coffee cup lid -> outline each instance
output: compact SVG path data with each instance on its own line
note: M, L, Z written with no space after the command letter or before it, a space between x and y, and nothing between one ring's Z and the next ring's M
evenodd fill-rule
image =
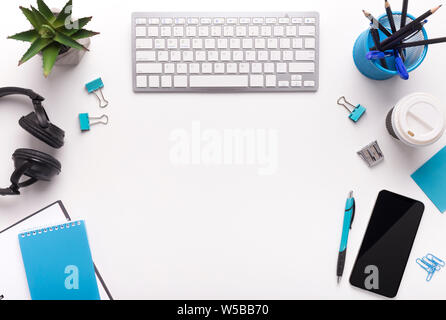
M414 145L426 145L431 144L439 140L444 133L446 128L446 122L445 113L441 103L438 99L431 95L426 93L415 93L406 97L399 101L394 110L393 119L397 129L397 134L402 139Z

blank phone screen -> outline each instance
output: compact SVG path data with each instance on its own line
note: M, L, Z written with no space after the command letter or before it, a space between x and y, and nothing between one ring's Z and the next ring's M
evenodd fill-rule
M424 206L421 202L387 191L381 191L379 195L376 203L349 282L354 286L386 297L393 298L397 295L424 211Z

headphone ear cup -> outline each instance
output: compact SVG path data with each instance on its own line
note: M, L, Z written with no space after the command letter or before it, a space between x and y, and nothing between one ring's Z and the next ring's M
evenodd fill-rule
M62 147L64 143L65 132L61 129L54 125L50 123L48 128L43 128L40 126L35 111L26 116L22 117L19 121L19 125L25 130L33 136L38 139L42 141L52 147L58 149Z
M30 168L24 173L25 176L39 180L48 182L52 180L53 177L60 174L61 170L61 165L59 161L50 155L41 152L36 150L28 149L17 149L13 155L13 160L16 168L20 167L26 162L31 164Z

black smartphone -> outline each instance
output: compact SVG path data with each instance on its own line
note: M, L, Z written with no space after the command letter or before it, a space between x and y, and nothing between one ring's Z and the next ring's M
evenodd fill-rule
M397 296L407 263L421 222L425 207L423 203L388 191L380 191L363 241L350 278L350 283L354 286L389 298L393 298Z

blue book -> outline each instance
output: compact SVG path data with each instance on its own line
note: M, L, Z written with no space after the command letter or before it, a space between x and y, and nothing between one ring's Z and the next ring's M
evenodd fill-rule
M30 293L33 300L99 300L100 298L96 277L84 221L77 221L31 231L19 234L19 241Z

